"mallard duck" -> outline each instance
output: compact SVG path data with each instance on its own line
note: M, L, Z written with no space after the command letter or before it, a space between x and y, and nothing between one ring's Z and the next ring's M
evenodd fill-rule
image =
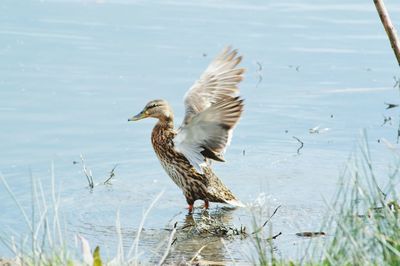
M211 160L224 162L223 154L231 139L233 130L243 111L243 100L238 95L238 84L243 78L244 68L237 68L242 58L237 51L227 47L212 61L202 75L187 92L184 97L185 115L182 125L175 131L174 126L174 115L171 107L166 100L153 100L146 104L142 111L127 121L135 121L150 117L158 120L152 131L151 140L154 150L162 166L177 186L181 188L188 204L189 213L192 213L193 205L196 200L203 200L205 209L209 208L209 202L226 203L235 206L244 206L214 173L211 167Z

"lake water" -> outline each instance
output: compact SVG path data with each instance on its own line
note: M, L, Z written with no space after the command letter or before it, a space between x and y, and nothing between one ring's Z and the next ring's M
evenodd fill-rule
M352 152L356 150L361 130L366 129L376 170L383 179L393 158L381 138L396 143L399 120L398 108L385 110L385 103L399 103L399 89L394 87L394 76L400 77L398 66L372 1L287 1L123 1L22 1L2 0L0 4L0 171L9 184L17 199L30 215L31 200L31 177L42 182L46 196L51 194L51 166L54 162L56 191L60 198L60 216L65 227L65 236L72 244L75 234L85 236L93 247L99 244L105 257L113 257L116 251L117 237L115 223L119 211L125 246L129 247L138 228L143 212L160 192L165 191L145 222L140 248L144 253L142 260L151 261L155 256L152 252L159 243L166 240L175 221L181 226L188 222L186 203L182 194L162 169L151 147L150 133L155 120L128 123L127 118L138 113L150 99L164 98L174 107L177 127L183 119L183 95L217 53L228 44L238 49L245 59L241 65L247 69L245 81L240 84L241 94L245 100L245 110L225 157L228 162L215 165L215 171L243 202L253 203L265 194L267 210L282 205L273 219L273 233L282 232L275 242L278 257L297 258L307 240L295 236L298 231L318 231L326 209L325 201L330 201L338 187L338 178ZM190 259L206 243L211 244L202 251L203 259L218 261L249 260L250 251L243 250L241 244L250 244L238 238L225 240L227 248L216 238L187 237L179 235L171 255L171 260ZM2 184L0 190L0 227L6 236L23 234L27 229L20 212ZM252 219L246 210L225 211L213 203L209 214L237 227ZM110 186L99 185L90 191L80 163L80 153L84 156L96 182L104 181L116 163L115 176ZM395 24L400 28L400 4L393 0L386 3ZM0 256L12 256L5 246L0 246ZM309 129L320 126L321 134L310 134ZM305 145L297 155L299 143L293 136L301 140ZM392 117L392 121L383 125L384 117ZM195 219L201 215L197 208Z

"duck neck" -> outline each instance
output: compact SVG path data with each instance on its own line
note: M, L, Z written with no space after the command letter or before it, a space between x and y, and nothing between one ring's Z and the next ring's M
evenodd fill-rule
M174 130L173 119L170 118L166 119L168 118L164 119L159 119L153 129L151 138L152 144L157 154L159 154L160 153L156 151L158 151L160 146L164 146L169 143L172 138L174 134Z
M160 118L159 119L156 126L162 128L162 129L173 130L174 128L174 122L173 115L168 115L170 116L164 116Z

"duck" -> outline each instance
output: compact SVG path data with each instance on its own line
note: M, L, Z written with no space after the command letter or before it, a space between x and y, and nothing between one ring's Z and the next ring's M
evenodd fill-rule
M212 169L212 161L225 162L224 154L231 141L233 130L237 124L243 112L244 106L244 100L240 97L238 84L243 80L244 68L238 67L243 57L238 55L238 51L228 46L223 49L211 62L196 82L189 88L184 97L185 115L180 128L174 129L174 115L172 107L166 100L158 99L149 101L138 114L128 119L128 121L136 121L148 118L155 118L157 121L151 133L151 142L155 153L162 167L172 180L182 191L188 205L189 214L193 213L193 207L196 200L204 200L204 208L208 210L210 202L229 204L234 207L241 207L245 206L221 180Z

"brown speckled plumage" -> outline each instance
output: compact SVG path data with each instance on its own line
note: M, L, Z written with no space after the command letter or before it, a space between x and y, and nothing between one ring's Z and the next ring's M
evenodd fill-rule
M195 200L205 200L205 207L208 208L208 202L228 203L235 206L244 206L211 170L211 160L224 161L223 154L230 140L231 134L234 127L239 119L243 109L243 101L237 95L238 91L237 84L241 81L244 69L236 67L241 60L236 51L226 47L214 60L209 66L198 81L192 86L185 96L186 114L182 125L178 130L174 129L174 118L172 109L165 100L153 100L146 105L142 112L129 120L134 121L148 117L159 119L152 131L151 140L154 150L162 166L177 186L181 188L191 211Z
M192 206L194 202L199 199L212 202L226 203L227 200L237 200L233 194L217 177L209 166L203 167L203 173L198 173L185 157L184 155L174 150L173 138L175 137L176 133L173 128L173 124L159 121L153 129L151 137L151 141L155 152L162 166L177 186L181 188L188 204Z

